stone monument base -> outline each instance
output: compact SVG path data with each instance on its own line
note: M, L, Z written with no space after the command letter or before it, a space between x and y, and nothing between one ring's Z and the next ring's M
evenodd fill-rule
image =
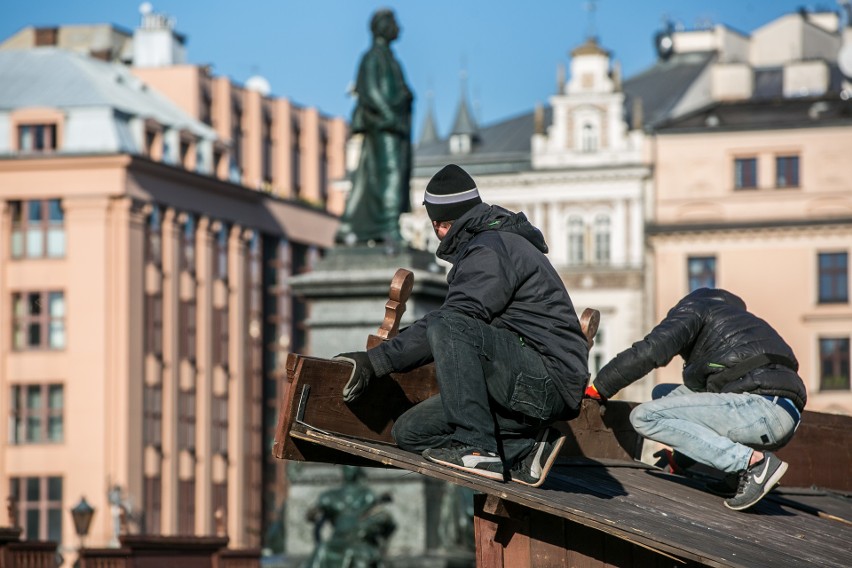
M447 290L445 269L431 252L409 249L389 254L383 246L337 246L328 251L311 272L292 278L290 284L294 294L308 300L309 355L328 359L341 352L365 350L368 336L376 334L384 318L391 282L399 267L414 272L414 286L400 327L405 327L442 304ZM378 495L387 492L392 500L385 505L398 526L389 541L386 557L388 566L400 568L427 568L470 567L475 565L472 519L472 495L460 493L457 486L394 469L366 468L366 484ZM305 519L305 513L325 491L340 486L343 479L341 468L333 465L291 462L287 465L289 486L285 522L286 557L294 562L306 559L314 549L314 525Z

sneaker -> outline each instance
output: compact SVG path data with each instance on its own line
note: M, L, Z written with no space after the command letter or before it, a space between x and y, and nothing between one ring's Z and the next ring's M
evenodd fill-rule
M565 436L555 428L548 427L541 431L531 452L511 469L510 473L512 481L534 487L538 487L543 484L565 441Z
M423 457L433 462L495 480L504 481L503 464L501 459L497 454L453 441L448 447L426 449L422 453Z
M739 486L735 495L731 498L725 500L725 506L733 510L744 510L754 505L759 501L777 484L788 468L788 464L784 462L771 453L765 452L764 459L740 473Z

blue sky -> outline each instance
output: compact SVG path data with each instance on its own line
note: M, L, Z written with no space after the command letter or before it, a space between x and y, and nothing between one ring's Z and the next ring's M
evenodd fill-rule
M267 78L275 95L287 97L300 104L318 107L324 113L349 118L353 104L347 93L360 57L371 41L367 23L375 8L391 7L403 29L394 47L415 95L415 128L418 133L431 99L441 136L450 129L462 89L461 70L467 70L466 89L478 120L484 124L531 110L537 102L545 103L555 89L557 65L569 62L567 53L593 32L621 64L625 78L635 74L654 63L653 36L667 18L688 28L720 22L748 33L777 17L803 6L837 9L836 2L829 0L817 4L795 0L596 0L593 19L589 17L588 0L258 0L151 0L155 11L177 18L177 30L188 37L188 62L213 65L213 72L243 83L255 73ZM28 25L56 25L66 23L111 23L132 31L139 23L138 0L0 0L0 38L5 38Z

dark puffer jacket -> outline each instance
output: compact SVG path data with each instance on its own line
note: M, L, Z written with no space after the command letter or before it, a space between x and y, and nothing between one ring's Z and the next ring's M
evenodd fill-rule
M749 393L787 397L802 411L807 399L804 383L797 374L798 364L791 348L767 322L748 312L742 299L726 290L701 288L684 297L646 337L618 355L600 370L594 382L596 389L605 397L609 397L654 369L668 364L676 354L684 358L683 383L693 391L719 393ZM713 380L723 371L760 354L783 356L790 361L790 366L771 364L753 370L740 377L727 380Z
M434 360L425 334L429 321L441 311L455 311L516 333L531 347L542 355L550 376L555 382L568 409L576 411L579 407L588 377L588 347L571 300L560 277L546 257L547 247L540 231L531 224L522 213L516 214L502 208L483 203L475 206L456 221L439 246L437 256L454 264L447 277L449 288L445 301L438 311L430 312L392 339L369 351L370 359L378 375L409 370Z

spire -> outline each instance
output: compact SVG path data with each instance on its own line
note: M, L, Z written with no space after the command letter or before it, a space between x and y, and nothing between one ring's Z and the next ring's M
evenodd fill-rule
M461 73L461 94L459 104L453 126L451 131L451 135L466 135L474 138L478 136L478 128L470 110L467 98L466 82L467 74L464 70Z
M428 105L426 117L424 119L420 137L418 143L418 147L436 142L439 140L434 114L433 94L431 90L427 92Z
M479 136L478 127L470 111L466 93L466 71L462 70L461 75L462 88L460 100L455 119L449 138L450 150L452 154L469 154L473 149L474 144L478 141Z

